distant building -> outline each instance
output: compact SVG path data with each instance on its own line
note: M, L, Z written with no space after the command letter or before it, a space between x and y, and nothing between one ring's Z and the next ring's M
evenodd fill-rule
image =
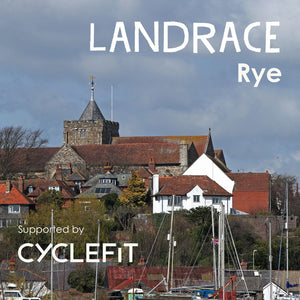
M7 227L20 225L25 223L25 219L28 214L30 210L34 208L34 202L27 197L15 187L14 187L8 179L5 184L0 184L0 227Z
M270 175L268 172L264 173L232 173L228 171L220 161L204 153L180 176L175 178L160 178L158 183L157 179L153 179L153 213L167 212L171 210L171 196L175 194L175 210L184 209L190 209L196 207L214 206L217 210L222 202L226 214L253 214L260 211L268 211L270 202Z
M91 98L88 104L82 114L79 120L71 121L64 121L64 143L75 146L82 145L92 145L111 144L113 137L119 137L119 122L108 121L105 119L98 106L94 98L94 83L92 79L91 84Z
M155 196L153 202L153 213L171 212L173 204L173 194L174 196L174 210L179 210L184 209L189 210L198 207L209 207L213 205L218 211L222 202L224 206L226 214L229 214L232 208L232 194L228 192L214 181L207 176L202 175L194 176L196 175L184 176L184 175L167 178L163 178L163 184L159 185L159 175L153 175L153 192Z

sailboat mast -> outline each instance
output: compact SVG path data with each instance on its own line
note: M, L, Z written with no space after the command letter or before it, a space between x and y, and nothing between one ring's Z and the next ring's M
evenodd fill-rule
M213 253L213 279L215 291L217 288L217 280L216 263L216 262L215 243L215 238L214 221L214 209L212 204L211 208L212 226L212 235Z
M221 205L221 286L223 290L223 300L225 299L225 244L224 240L225 238L224 234L225 228L224 215L224 207L222 202Z
M286 275L287 289L287 293L289 293L289 289L288 285L289 279L289 253L288 232L288 214L289 216L288 205L289 200L288 197L288 183L286 183L286 225L285 223L286 227Z
M175 195L173 195L172 198L172 204L171 221L170 227L169 242L169 249L168 260L167 277L167 291L169 291L170 281L170 277L171 259L173 243L173 223L174 207Z
M271 219L269 222L269 270L270 268L269 273L270 290L270 300L274 299L273 298L272 283L272 255L271 238L272 234L271 223Z

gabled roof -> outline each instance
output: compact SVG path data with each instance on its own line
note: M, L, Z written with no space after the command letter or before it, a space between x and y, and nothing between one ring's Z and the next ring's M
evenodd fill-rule
M75 197L76 193L70 188L66 182L59 180L36 179L26 179L24 180L23 181L23 191L27 191L29 186L31 186L34 188L33 192L32 192L26 195L29 197L37 197L48 190L49 186L59 186L61 187L62 197L65 199L71 199ZM23 195L19 190L19 181L17 180L13 180L15 181L11 181L12 186L13 186L12 190L14 189L16 190ZM2 181L2 185L0 182L0 185L5 187L4 181Z
M150 157L153 157L157 166L161 164L165 165L169 164L172 165L180 163L180 145L171 143L138 143L140 144L132 143L128 144L90 145L72 146L76 153L85 160L88 165L105 165L109 161L113 165L140 165L138 166L148 165Z
M179 176L175 176L170 178L156 195L185 195L192 190L195 186L199 186L204 192L203 194L207 196L230 196L232 195L207 176L200 175L196 176L186 175L181 175Z
M141 143L167 143L186 144L190 145L193 143L196 149L199 156L203 153L206 152L207 145L209 141L208 141L210 136L208 135L203 135L195 136L191 135L193 136L148 136L126 137L114 137L112 141L112 144L118 144Z
M44 171L46 163L50 160L50 158L61 148L57 147L44 147L40 148L35 148L31 149L21 148L16 149L16 151L11 162L11 170L14 172L21 172L25 170L28 171Z
M13 186L7 194L6 191L6 185L4 184L0 184L0 205L10 205L14 204L25 205L30 205L34 203L16 188L14 187Z
M104 121L105 119L98 106L95 100L91 99L79 119L79 121L88 121L95 120L93 121L100 120Z
M235 182L234 191L256 191L254 192L263 191L269 191L270 183L270 174L268 173L227 173L228 176Z
M131 178L131 173L110 173L108 172L104 174L97 174L86 182L83 186L84 187L90 187L95 185L99 183L100 179L104 179L107 178L112 179L116 179L118 183L117 185L122 187L126 187L127 185L128 180Z
M62 198L65 199L73 199L76 195L76 193L70 188L66 182L59 180L52 180L38 179L35 179L31 180L25 180L24 183L24 188L26 188L30 185L37 188L41 191L44 192L48 191L49 187L52 186L57 186L61 187ZM30 196L31 196L31 194L27 195Z
M85 181L88 179L79 171L77 170L75 171L64 179L66 181Z
M77 198L81 198L82 196L91 195L95 195L98 199L107 194L114 193L115 193L119 195L122 193L121 189L113 184L109 183L107 184L99 183L95 185L88 189L84 192L77 196Z

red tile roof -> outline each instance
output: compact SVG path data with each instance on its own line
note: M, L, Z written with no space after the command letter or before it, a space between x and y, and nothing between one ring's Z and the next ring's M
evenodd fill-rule
M199 156L205 152L206 146L208 142L208 135L201 135L199 136L151 136L129 137L114 137L112 143L113 144L119 144L140 143L178 143L176 144L185 143L189 145L193 143L196 149Z
M13 186L10 190L10 192L6 193L6 185L4 184L0 184L0 205L9 205L13 204L28 205L33 204L33 202L17 189L14 187Z
M31 197L37 197L48 190L49 186L60 186L62 190L61 189L63 199L73 199L76 195L76 194L66 182L59 180L36 179L35 179L27 179L23 180L23 190L26 191L30 185L34 188L34 191L26 196ZM21 181L17 180L15 180L10 182L15 189L21 190L19 185ZM4 184L5 180L1 182Z
M179 164L180 160L180 145L171 143L150 143L138 144L133 143L129 144L95 145L71 146L89 165L105 165L108 161L113 165L128 165L129 162L132 165L148 165L149 161L149 158L154 158L156 165L165 164Z
M31 149L21 148L16 149L16 151L12 160L11 165L11 170L14 172L22 172L23 170L30 171L44 171L46 163L50 160L50 158L61 148L55 147L43 147L41 148L35 148Z
M35 189L32 193L28 194L28 197L37 197L48 190L50 186L57 186L61 187L62 198L65 199L73 199L76 195L76 194L65 181L57 180L35 179L27 179L29 180L24 180L24 189L27 189L30 185L34 187Z
M204 195L223 196L231 196L231 194L229 193L215 182L216 181L211 180L208 176L199 175L197 176L181 175L179 176L175 176L166 181L165 185L161 189L157 195L185 195L193 189L197 185L204 191Z

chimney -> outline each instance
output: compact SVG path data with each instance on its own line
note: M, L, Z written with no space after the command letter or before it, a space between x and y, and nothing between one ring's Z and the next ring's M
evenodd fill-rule
M9 193L11 189L11 183L9 179L7 179L6 182L6 193Z
M153 195L157 194L159 191L159 176L158 174L154 174L153 177Z
M155 167L155 163L154 158L150 158L149 161L148 165L151 172L154 173L156 172Z
M186 170L188 167L188 144L184 143L186 142L181 142L180 145L180 164L183 170Z
M62 175L62 166L61 165L57 165L56 168L56 180L63 180Z
M22 175L20 175L18 179L18 189L22 194L24 191L24 180Z

